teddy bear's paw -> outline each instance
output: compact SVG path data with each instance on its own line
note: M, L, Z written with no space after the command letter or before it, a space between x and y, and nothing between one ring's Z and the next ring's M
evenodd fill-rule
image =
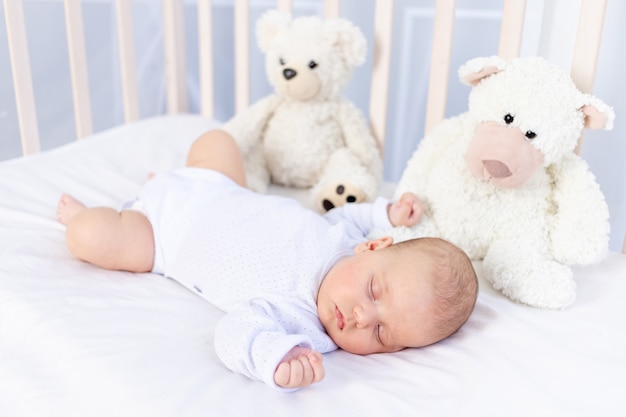
M361 189L349 183L341 182L342 183L333 184L322 190L317 196L316 200L319 208L323 211L328 211L336 207L339 207L347 203L362 202L366 201L366 195Z

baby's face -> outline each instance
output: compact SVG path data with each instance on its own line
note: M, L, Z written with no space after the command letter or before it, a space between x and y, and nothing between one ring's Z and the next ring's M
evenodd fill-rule
M328 334L339 347L352 353L361 354L398 351L406 347L417 347L429 345L437 341L432 326L433 304L431 290L432 261L426 255L418 255L386 249L393 241L389 238L366 242L355 249L355 255L341 260L332 268L322 282L318 295L317 306L319 317Z

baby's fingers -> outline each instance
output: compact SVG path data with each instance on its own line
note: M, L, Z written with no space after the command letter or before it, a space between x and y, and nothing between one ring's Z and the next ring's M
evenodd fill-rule
M423 207L420 202L416 201L417 202L413 202L411 212L410 210L408 221L409 225L411 226L418 223L421 219L424 211Z
M410 193L404 193L398 203L402 208L402 214L404 218L402 219L403 225L412 226L418 223L422 216L423 212L423 206L418 198L414 194Z
M274 380L276 384L284 388L298 388L307 386L320 381L324 378L324 369L322 363L322 355L318 352L311 351L310 353L301 355L283 362L278 366L274 374Z
M297 386L301 387L311 385L314 381L314 372L313 367L309 360L308 356L302 355L297 358L297 360L300 364L301 368L298 369L298 375L291 374L294 379L294 382L298 381L299 382Z
M281 363L277 368L274 375L274 380L276 384L284 388L297 388L312 384L312 369L308 362L306 356L302 355Z
M291 377L290 378L291 370L291 366L289 361L280 363L276 370L274 374L274 382L279 386L285 388L289 388L289 384Z
M312 368L313 376L312 383L316 383L321 381L325 376L325 370L323 364L323 357L321 353L316 351L311 351L308 356L308 360Z

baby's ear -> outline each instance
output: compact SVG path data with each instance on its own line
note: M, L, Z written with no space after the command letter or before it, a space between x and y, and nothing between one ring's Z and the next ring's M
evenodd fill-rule
M393 244L393 238L389 236L386 236L381 238L367 241L361 243L356 246L354 250L355 254L368 251L372 251L385 248Z

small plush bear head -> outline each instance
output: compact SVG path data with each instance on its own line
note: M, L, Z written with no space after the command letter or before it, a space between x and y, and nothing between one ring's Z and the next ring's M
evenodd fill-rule
M469 95L469 112L476 122L476 128L465 155L468 167L473 174L499 187L518 187L523 185L539 170L559 161L565 154L573 153L584 128L595 129L611 129L614 116L613 110L597 98L580 92L568 74L540 57L517 58L510 61L495 56L470 60L458 70L462 81L474 87Z
M257 22L256 35L260 49L266 54L266 72L270 83L279 95L295 101L322 100L335 99L351 77L353 68L364 63L366 52L366 41L361 31L349 21L339 18L322 20L318 17L301 17L293 19L288 15L274 9L265 13Z

